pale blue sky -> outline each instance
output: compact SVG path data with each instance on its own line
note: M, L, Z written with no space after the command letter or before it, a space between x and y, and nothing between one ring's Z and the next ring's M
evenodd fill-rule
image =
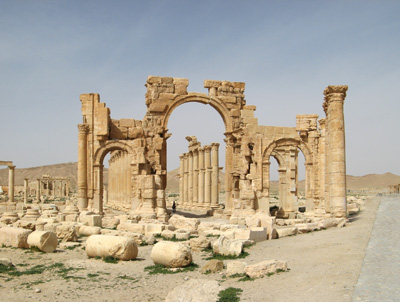
M398 156L400 145L398 119L400 104L398 89L400 77L400 1L394 1L130 1L22 1L2 0L0 4L0 71L1 139L0 160L12 160L19 168L77 161L77 124L81 122L79 94L97 92L111 110L112 119L129 118L142 119L145 113L144 85L148 75L172 76L190 79L189 91L204 92L203 81L209 79L246 82L246 104L257 105L256 115L261 125L295 126L296 114L315 113L323 117L323 91L326 86L346 84L349 88L345 107L347 161L347 173L353 175L391 172L400 175L400 163ZM185 135L197 135L203 144L223 140L223 121L211 107L198 104L187 104L176 109L170 120L169 128L173 135L168 142L169 170L178 167L178 155L187 150Z

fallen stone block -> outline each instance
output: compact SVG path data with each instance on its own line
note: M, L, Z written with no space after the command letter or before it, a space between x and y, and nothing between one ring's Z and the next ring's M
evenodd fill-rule
M179 229L175 234L175 238L179 240L189 240L190 238L190 232L186 231L182 231L182 233Z
M222 260L213 259L208 261L203 265L203 266L200 271L202 274L211 273L215 273L220 271L223 270L224 267L223 262Z
M200 220L196 218L187 218L183 216L175 214L168 220L168 224L172 225L177 229L185 229L191 231L196 231L200 223Z
M187 302L191 301L202 302L214 302L218 300L218 294L224 288L220 286L217 281L213 280L201 279L191 279L174 288L166 297L165 302Z
M248 240L252 240L256 242L266 241L267 237L267 232L265 228L261 227L256 227L258 228L245 229L243 230L239 229L235 230L235 239Z
M78 240L78 236L76 230L75 225L71 224L63 224L56 226L55 232L57 237L57 238L62 240L62 242L75 242Z
M280 270L286 271L287 269L287 263L286 261L278 260L268 260L252 265L247 265L244 270L246 274L247 275L251 278L260 278L265 276L266 275L274 273Z
M120 219L116 218L108 217L103 217L102 220L101 226L104 228L112 229L116 229L117 227L120 223Z
M58 245L58 240L56 234L52 232L44 231L33 231L28 237L27 241L30 247L36 247L40 250L47 253L51 253L55 251Z
M236 261L228 261L226 267L227 268L226 271L227 276L238 275L244 275L245 273L245 271L244 270L247 265L247 263L234 260Z
M136 258L138 254L138 248L136 242L132 239L127 237L106 235L91 235L87 240L85 249L88 257L113 257L122 260L131 260Z
M278 239L279 238L290 236L296 235L298 230L296 227L287 227L289 228L284 228L276 229L278 235Z
M152 250L151 254L151 258L155 264L161 264L167 267L175 268L178 267L184 267L190 265L192 261L192 257L191 252L189 247L180 243L168 241L162 241L155 244Z
M190 246L192 250L197 251L201 251L201 250L210 248L210 241L207 237L203 236L199 236L199 237L190 239Z
M95 214L91 212L82 212L79 216L79 222L83 223L84 225L91 226L95 226L102 227L102 216L100 215Z
M127 221L123 222L122 222L117 226L117 230L126 231L137 233L145 234L145 225L143 224L131 223Z
M28 236L32 233L32 231L27 229L18 228L10 227L3 227L1 228L0 229L0 246L2 245L11 247L20 248L29 248L29 245L27 241Z
M175 232L170 230L164 230L161 232L161 236L164 238L169 239L173 239L175 236Z

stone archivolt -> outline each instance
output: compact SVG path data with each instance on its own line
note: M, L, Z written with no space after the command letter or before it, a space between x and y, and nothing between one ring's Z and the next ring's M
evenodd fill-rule
M168 131L168 121L174 109L188 102L197 102L210 105L220 114L224 122L226 139L225 180L225 214L231 217L232 222L261 210L269 211L270 165L270 156L276 158L279 164L281 200L279 214L283 217L292 217L298 210L297 198L298 168L298 151L304 153L306 172L306 211L312 213L322 215L329 214L339 217L346 216L345 150L343 105L348 86L328 86L324 92L325 96L324 109L327 118L318 120L318 115L298 115L296 119L296 127L275 127L258 125L258 120L254 116L255 106L246 105L244 93L245 84L240 82L214 81L204 80L204 87L208 89L208 94L187 92L188 80L180 78L149 76L146 85L147 89L146 98L147 113L142 120L128 119L115 120L110 118L110 110L101 102L99 94L82 94L80 98L82 106L83 123L79 125L78 172L78 207L82 210L88 208L102 212L103 208L103 161L106 154L111 152L112 159L110 164L111 174L119 178L109 189L109 196L123 194L108 203L122 203L137 215L137 219L154 218L164 221L167 217L165 202L165 195L167 164L167 140L171 135ZM206 151L202 160L199 152L195 152L198 162L206 160ZM123 190L119 193L115 186L123 186ZM186 172L197 168L186 166Z

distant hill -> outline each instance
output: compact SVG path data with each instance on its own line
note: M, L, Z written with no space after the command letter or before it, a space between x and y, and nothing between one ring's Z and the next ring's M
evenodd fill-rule
M31 182L45 175L64 177L69 177L71 181L71 187L72 189L76 188L77 178L77 163L65 163L36 167L19 169L17 165L15 171L15 185L22 186L25 178L28 178ZM400 184L400 176L390 173L383 174L370 174L363 176L347 176L347 186L348 190L353 190L357 191L364 190L385 190L389 185ZM167 181L167 186L166 190L169 192L179 192L179 168L168 172ZM0 169L0 185L8 186L8 168ZM278 181L271 181L271 192L274 192L278 190ZM225 173L221 171L219 176L220 180L221 188L224 188ZM299 190L304 192L304 181L299 181ZM107 183L108 175L108 170L104 169L104 182Z

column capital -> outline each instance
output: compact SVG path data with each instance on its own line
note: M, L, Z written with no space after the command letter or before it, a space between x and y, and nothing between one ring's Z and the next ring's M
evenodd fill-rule
M89 128L87 124L78 124L77 127L78 125L78 129L79 133L86 134L87 134L88 130L88 128Z
M217 149L217 151L220 145L219 143L212 143L211 146L213 149Z
M211 146L209 145L204 146L203 148L205 152L210 152L211 150Z
M14 170L16 166L14 165L10 165L8 166L9 170Z
M346 93L348 89L348 86L346 85L341 85L333 86L331 85L326 88L325 89L323 93L325 95L324 99L325 99L324 108L325 110L325 106L329 105L325 103L329 103L333 101L339 101L344 102L344 100L346 97Z

